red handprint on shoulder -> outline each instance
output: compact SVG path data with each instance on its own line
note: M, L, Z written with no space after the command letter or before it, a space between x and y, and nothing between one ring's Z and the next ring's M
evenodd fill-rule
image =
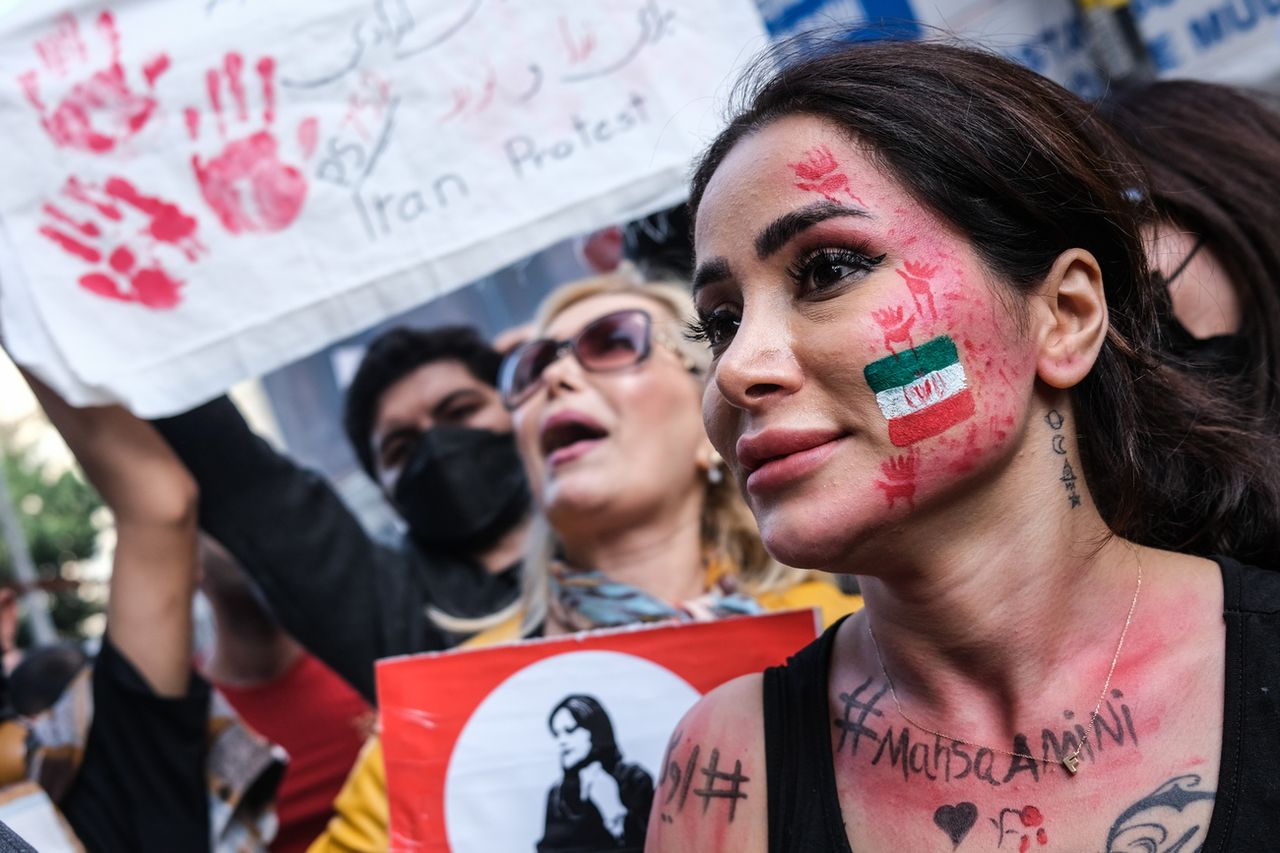
M205 250L196 237L198 221L173 204L140 192L127 180L114 176L99 186L70 177L64 184L57 202L47 202L42 209L44 221L38 232L61 247L63 251L95 267L78 278L82 288L109 299L138 303L149 309L169 309L180 303L180 287L185 283L163 267L157 251L162 248L174 249L187 262L195 261Z
M55 106L50 107L41 92L50 77L60 79L68 78L78 67L89 65L90 48L81 37L77 20L70 13L58 19L55 31L34 45L44 71L30 70L19 75L18 80L28 101L38 111L42 126L56 145L101 154L108 153L143 129L158 107L153 94L157 79L170 67L167 55L159 53L141 67L145 90L136 92L131 86L121 61L121 40L113 15L103 10L94 23L107 54L106 66L72 84Z
M214 118L221 150L207 159L193 153L192 166L203 197L227 231L233 234L282 231L299 216L307 195L307 180L299 169L282 160L279 143L272 130L275 119L275 60L264 56L253 66L260 84L262 106L260 121L250 115L244 77L244 59L239 53L226 53L222 67L205 72L209 106ZM297 144L303 159L308 158L315 152L318 131L315 118L303 119L297 130ZM201 112L189 107L184 113L190 137L194 143L201 137ZM227 125L233 121L245 127L234 135ZM224 103L224 89L230 103Z
M842 201L838 194L842 193L860 205L866 206L852 191L849 178L840 170L840 166L832 151L826 145L819 145L805 152L806 160L802 162L789 164L798 180L794 186L802 190L821 194L830 201L838 203Z
M903 265L903 269L897 270L898 275L904 279L912 295L918 315L921 311L920 297L924 298L932 318L936 319L937 314L929 280L938 271L938 267L921 263L906 261Z
M898 355L892 344L897 343L906 343L910 347L915 347L911 335L911 329L916 319L915 315L907 316L904 320L904 310L901 305L894 308L886 308L873 311L873 317L884 333L884 344L891 354Z

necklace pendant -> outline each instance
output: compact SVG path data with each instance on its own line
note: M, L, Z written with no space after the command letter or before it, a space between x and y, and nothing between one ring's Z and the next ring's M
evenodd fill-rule
M1079 757L1078 753L1073 753L1065 756L1061 763L1072 777L1078 773L1079 765Z

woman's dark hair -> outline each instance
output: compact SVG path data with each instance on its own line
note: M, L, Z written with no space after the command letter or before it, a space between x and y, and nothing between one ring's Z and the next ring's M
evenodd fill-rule
M621 761L622 757L616 741L611 721L602 704L593 696L581 694L575 694L568 696L555 706L548 717L548 728L552 730L552 722L559 710L567 710L580 727L586 728L591 736L591 751L582 765L598 759L605 771L612 773Z
M1203 236L1235 286L1241 309L1240 335L1248 349L1252 374L1246 378L1255 413L1266 417L1275 432L1280 432L1280 198L1275 189L1280 170L1280 115L1245 93L1226 86L1187 80L1155 82L1121 90L1102 104L1104 115L1141 156L1149 174L1149 188L1154 215Z
M702 197L719 164L740 140L785 115L808 115L831 121L856 139L914 198L965 234L988 266L1023 294L1039 285L1061 253L1077 246L1092 253L1102 270L1109 308L1110 328L1093 370L1071 393L1086 477L1101 514L1114 532L1144 544L1196 553L1272 559L1280 530L1280 495L1271 440L1253 428L1240 406L1159 360L1157 298L1141 243L1145 176L1135 156L1086 103L1047 79L990 53L937 43L883 42L842 46L794 61L760 66L739 85L740 110L700 160L692 180L690 208L694 224Z
M426 364L449 360L460 362L478 380L496 387L502 357L475 329L461 325L428 330L395 327L376 338L369 346L347 392L344 411L344 427L348 440L362 467L369 476L377 479L371 442L377 409L385 392L406 376Z

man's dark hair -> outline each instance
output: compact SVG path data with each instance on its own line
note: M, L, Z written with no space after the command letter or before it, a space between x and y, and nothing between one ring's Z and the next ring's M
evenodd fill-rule
M89 658L77 644L67 642L32 649L10 676L11 698L14 710L21 715L33 716L53 706L74 678L88 662Z
M376 479L375 460L371 440L378 405L386 391L406 376L424 365L440 361L455 361L463 365L473 377L495 388L502 357L473 327L451 326L428 330L396 327L379 336L370 344L347 392L344 415L344 429L359 462L368 475Z
M1061 253L1076 246L1091 252L1103 272L1110 328L1091 373L1071 390L1086 478L1101 515L1114 532L1143 544L1200 554L1222 553L1250 560L1274 555L1280 523L1280 484L1274 470L1276 444L1244 407L1161 360L1158 300L1140 238L1140 224L1146 219L1146 176L1136 156L1085 102L1036 73L994 55L942 44L883 42L841 46L793 61L763 62L739 85L737 113L699 161L692 182L688 209L695 227L701 199L718 167L738 141L787 116L806 115L829 121L857 140L916 199L966 236L989 267L1017 293L1028 294L1045 276Z

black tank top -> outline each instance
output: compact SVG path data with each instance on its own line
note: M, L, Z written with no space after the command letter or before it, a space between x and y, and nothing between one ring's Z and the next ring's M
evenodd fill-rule
M1218 558L1224 582L1224 619L1226 624L1224 720L1219 780L1205 851L1249 851L1280 850L1280 572L1247 567L1227 558ZM782 665L764 671L763 704L766 761L769 853L851 853L839 800L832 754L828 678L838 623Z

